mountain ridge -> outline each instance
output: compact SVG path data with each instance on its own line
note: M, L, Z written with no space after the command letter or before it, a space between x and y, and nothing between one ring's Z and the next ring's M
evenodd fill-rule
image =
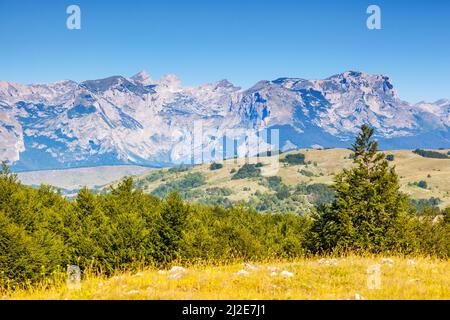
M282 78L260 81L248 89L242 89L225 79L193 87L183 87L176 75L167 75L155 81L147 72L143 71L130 77L116 76L79 82L64 80L51 83L26 85L0 80L0 158L9 160L16 169L45 169L68 168L83 165L110 165L119 164L160 165L192 162L192 153L202 153L202 161L212 160L215 152L226 152L225 147L216 144L230 131L236 138L250 133L251 139L260 139L260 133L264 130L279 129L279 149L292 149L312 146L333 147L347 147L360 126L365 122L375 127L381 147L407 149L448 147L450 143L450 100L444 98L434 102L409 103L400 99L390 78L384 75L372 75L357 71L348 71L320 80L310 80L298 78ZM193 123L201 123L203 135L213 139L201 142L200 150L195 150Z

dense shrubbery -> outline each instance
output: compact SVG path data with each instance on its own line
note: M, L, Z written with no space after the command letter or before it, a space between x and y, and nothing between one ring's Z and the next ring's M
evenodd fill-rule
M306 186L306 190L309 197L310 202L318 206L330 203L334 200L335 195L335 191L333 189L326 185L321 183L317 183L313 184L310 184Z
M390 154L389 154L387 155L386 156L386 160L389 161L394 161L394 155Z
M184 172L189 171L189 167L185 166L181 165L183 166L178 166L172 167L167 170L167 172L171 174Z
M281 162L293 165L300 165L305 164L305 155L301 153L297 153L295 154L289 154L287 155L282 159L279 161Z
M39 281L58 272L64 272L69 264L79 265L82 269L109 274L119 270L170 263L174 260L218 259L223 260L236 258L249 259L296 256L304 252L303 242L308 228L309 219L291 214L281 215L262 214L239 206L230 209L185 203L177 193L170 193L165 200L144 193L133 188L132 178L125 179L108 193L96 194L83 188L75 201L70 202L49 187L43 186L37 189L21 185L5 166L0 178L0 288ZM227 189L207 189L212 194L227 194Z
M167 182L160 185L152 191L152 195L160 197L166 197L169 193L174 192L180 192L183 198L189 198L189 191L194 188L204 185L206 180L205 176L199 172L194 173L188 173L180 179L176 180L171 180Z
M310 171L304 169L300 169L302 170L299 170L299 173L304 176L309 177L313 177L314 175L314 173Z
M428 188L428 185L426 181L425 180L421 180L417 182L413 182L407 183L412 186L416 186L421 188L426 189Z
M233 180L239 179L259 177L261 173L261 169L260 169L254 164L247 164L249 163L245 164L237 170L237 171L232 177Z
M432 197L428 199L410 199L410 202L417 214L422 214L425 212L429 212L430 210L434 211L437 216L440 212L438 206L441 202L442 201L438 198Z
M209 169L212 170L217 170L223 168L223 164L214 162L212 164L211 162Z
M423 157L433 158L444 159L448 159L449 157L444 153L436 151L419 149L417 149L413 151L413 152Z

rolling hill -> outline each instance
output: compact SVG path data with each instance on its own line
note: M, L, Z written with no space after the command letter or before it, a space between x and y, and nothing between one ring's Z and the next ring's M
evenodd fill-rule
M327 201L332 195L326 186L332 183L334 174L352 165L350 149L336 149L302 149L281 154L277 166L277 156L267 157L255 157L247 159L230 159L225 161L212 170L211 164L206 164L189 167L175 167L155 170L135 177L135 185L144 192L164 197L169 191L179 191L187 199L204 203L229 205L241 202L252 205L261 211L269 211L282 212L292 211L301 213L311 205ZM393 155L393 160L389 164L394 165L399 176L403 191L415 199L425 199L436 198L440 207L450 206L450 158L442 159L423 157L411 151L403 150L384 151L386 155ZM284 159L301 154L305 156L302 164L286 163ZM236 175L242 167L250 168L249 172L238 175L244 177L237 180ZM426 188L418 186L418 181L426 181ZM447 154L450 150L438 150L443 154Z

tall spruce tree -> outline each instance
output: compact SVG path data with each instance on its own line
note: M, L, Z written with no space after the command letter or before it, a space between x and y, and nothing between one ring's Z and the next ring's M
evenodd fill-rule
M374 129L364 124L352 147L354 168L346 169L335 177L335 183L332 187L336 192L336 196L332 205L322 207L319 215L313 226L312 246L316 251L323 252L337 251L341 252L354 251L379 252L397 250L400 244L401 225L408 207L407 197L399 191L400 187L397 174L394 167L389 167L384 154L378 151L378 142L373 139Z

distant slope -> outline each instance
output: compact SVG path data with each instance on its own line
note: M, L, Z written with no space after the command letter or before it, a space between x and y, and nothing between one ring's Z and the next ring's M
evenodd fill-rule
M322 184L328 185L332 183L334 174L352 166L351 151L347 149L327 149L323 150L303 149L281 154L279 159L283 159L288 155L301 153L305 154L305 164L293 165L280 162L278 172L271 172L272 167L269 163L276 163L275 157L250 158L247 162L255 164L259 162L263 164L260 177L256 177L240 179L232 179L233 175L243 166L245 160L239 159L224 160L222 169L210 170L210 164L206 164L188 168L159 169L136 177L136 186L143 191L161 196L172 190L179 190L185 198L206 203L233 204L239 201L245 201L264 211L295 211L300 212L317 201L328 195ZM395 165L404 192L417 199L439 198L441 208L450 205L450 159L425 158L410 151L402 150L384 151L384 154L394 155L394 161L390 161L390 165ZM421 188L413 184L421 180L427 181L427 189ZM288 188L288 195L286 195L284 185ZM279 176L281 181L270 177ZM449 150L439 150L446 154Z
M137 166L130 166L125 165L121 166L105 166L67 169L57 170L48 170L24 172L18 173L18 176L22 183L29 185L34 185L47 184L67 190L77 190L84 186L92 189L122 178L125 176L129 176L141 174L151 171L152 168Z

